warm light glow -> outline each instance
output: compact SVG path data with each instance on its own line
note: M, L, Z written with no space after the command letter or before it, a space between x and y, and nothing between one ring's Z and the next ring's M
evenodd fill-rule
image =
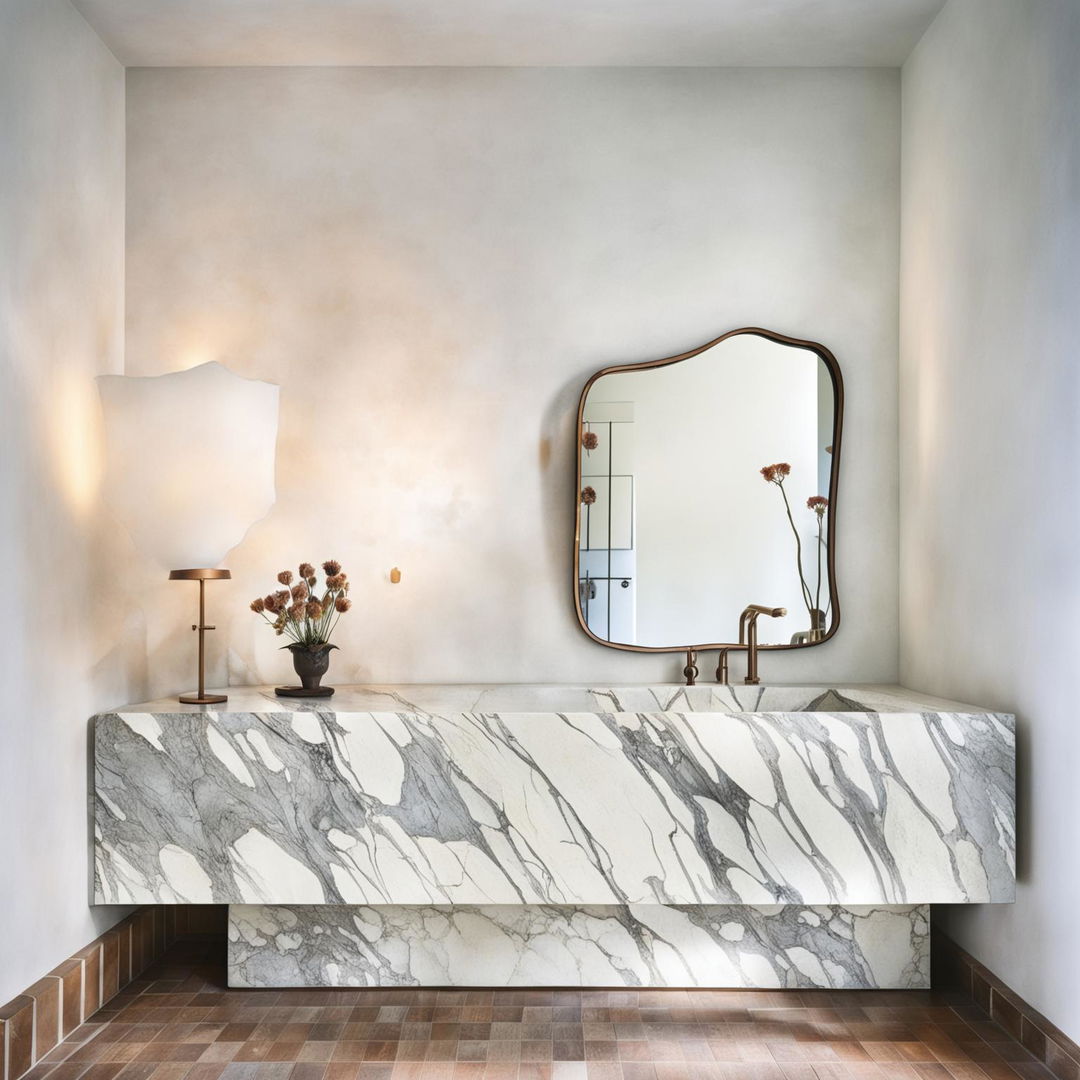
M182 350L175 356L170 364L170 371L176 373L194 368L209 363L217 362L218 356L217 352L204 345L190 346Z
M250 526L264 516L275 501L275 461L279 388L272 384L242 378L215 362L185 371L153 377L102 376L98 380L105 416L106 440L106 498L130 532L138 548L170 569L216 567L230 549L239 543Z
M103 464L103 455L99 406L84 373L72 369L55 375L50 389L48 427L52 449L52 461L58 489L62 492L68 507L78 516L85 516L94 505L100 488Z

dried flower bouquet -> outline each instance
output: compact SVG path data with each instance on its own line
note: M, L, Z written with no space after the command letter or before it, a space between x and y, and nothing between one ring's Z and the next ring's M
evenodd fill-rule
M313 651L327 647L340 619L353 606L347 596L350 584L338 561L330 560L321 564L326 578L320 593L315 566L306 562L299 565L297 579L288 569L278 574L277 581L283 587L263 597L257 598L250 605L279 635L290 638L289 647L299 646Z

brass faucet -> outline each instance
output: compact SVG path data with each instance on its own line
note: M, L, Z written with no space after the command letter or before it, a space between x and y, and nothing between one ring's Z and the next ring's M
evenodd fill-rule
M770 608L759 605L749 605L740 615L739 636L739 644L747 647L747 673L743 683L754 686L760 682L757 669L757 619L761 614L774 618L786 616L787 612L785 608Z

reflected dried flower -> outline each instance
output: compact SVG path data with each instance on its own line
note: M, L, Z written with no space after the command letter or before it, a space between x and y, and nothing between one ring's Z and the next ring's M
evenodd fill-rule
M595 450L599 444L599 436L594 432L588 431L582 434L582 444L585 449L589 451Z
M316 600L312 600L307 603L306 609L307 618L314 620L320 619L323 614L323 608L321 603Z
M590 486L585 486L580 493L580 500L583 505L590 506L596 503L597 499L597 494L594 488Z
M300 577L306 580L314 576L315 574L315 569L312 564L305 562L298 567Z
M339 575L341 571L341 564L335 560L329 560L323 563L323 571L329 576Z
M309 595L309 589L306 581L302 581L292 587L291 594L293 600L306 600Z
M808 498L807 503L807 507L818 515L819 519L823 515L829 506L829 502L826 497L818 495Z
M265 600L262 598L257 598L251 602L250 607L253 612L262 614L266 608Z
M342 614L350 610L353 602L344 597L338 597L335 601L334 605L337 612Z
M281 572L277 575L277 580L282 584L287 586L291 584L293 577L291 571L286 570Z

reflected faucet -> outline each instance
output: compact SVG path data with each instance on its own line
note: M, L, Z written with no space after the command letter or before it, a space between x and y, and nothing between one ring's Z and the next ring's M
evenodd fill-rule
M784 608L771 608L758 605L750 605L741 613L739 628L739 644L747 646L747 673L743 683L754 686L760 682L757 669L757 620L760 615L766 615L773 618L784 617L788 611Z

